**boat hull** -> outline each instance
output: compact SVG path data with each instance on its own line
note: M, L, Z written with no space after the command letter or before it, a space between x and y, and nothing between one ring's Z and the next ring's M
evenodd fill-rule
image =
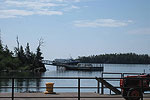
M102 67L72 67L68 66L64 68L66 68L66 70L75 70L88 71L103 71L105 69Z

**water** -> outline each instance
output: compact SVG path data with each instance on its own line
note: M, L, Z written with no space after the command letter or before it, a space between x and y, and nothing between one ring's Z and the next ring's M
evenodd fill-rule
M101 73L103 72L97 71L67 71L59 69L59 70L54 66L46 66L47 70L45 73L29 73L25 72L19 73L0 73L1 78L2 77L6 76L8 77L12 76L27 77L101 77ZM77 82L79 82L75 79L29 79L31 80L26 79L22 80L20 79L16 79L15 82L15 86L18 87L28 87L26 88L17 88L16 87L15 92L21 92L34 91L44 92L45 90L45 88L38 88L41 87L45 87L45 83L48 82L53 82L55 87L77 87ZM138 64L105 64L104 67L104 72L110 72L127 73L141 73L145 72L146 73L150 73L150 65ZM0 88L0 92L11 92L11 89L9 88L1 88L3 86L11 86L11 80L7 79L2 79L4 80L0 80ZM81 85L82 87L86 87L90 86L91 87L95 87L97 86L97 81L92 79L84 79L82 80L81 81ZM77 89L69 89L55 88L54 91L57 92L77 92ZM96 88L94 89L81 89L81 92L96 92L97 90ZM104 75L104 77L120 77L117 75ZM112 84L116 86L119 86L119 82L109 82ZM106 88L105 92L108 93L108 91ZM30 87L37 87L35 88L28 88Z

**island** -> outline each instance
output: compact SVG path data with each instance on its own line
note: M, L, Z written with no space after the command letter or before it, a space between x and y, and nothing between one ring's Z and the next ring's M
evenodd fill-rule
M42 57L41 46L43 42L40 39L35 53L33 53L30 49L29 43L27 43L26 48L25 46L25 50L22 45L20 45L18 38L17 36L17 47L14 48L14 52L13 52L9 50L7 45L3 45L1 39L0 42L0 71L10 72L14 71L18 72L22 71L39 72L45 72L46 70L45 66L42 62L42 59L45 57Z
M81 56L79 56L77 60L78 60L82 63L96 63L111 64L150 64L150 56L148 54L144 54L128 53L115 53L113 54L102 54L98 55L84 56L79 57Z

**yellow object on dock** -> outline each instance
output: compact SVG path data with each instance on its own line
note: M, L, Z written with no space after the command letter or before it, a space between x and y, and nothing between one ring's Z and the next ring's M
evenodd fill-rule
M54 83L49 83L51 82L47 83L46 84L46 91L43 93L48 94L55 94L55 92L53 92L53 87Z

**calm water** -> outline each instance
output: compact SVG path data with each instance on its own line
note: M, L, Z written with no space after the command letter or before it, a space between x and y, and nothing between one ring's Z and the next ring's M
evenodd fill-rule
M11 76L28 77L101 77L101 73L103 72L97 71L66 71L61 69L57 70L58 69L54 66L46 66L47 70L45 73L35 73L37 74L31 73L26 73L28 72L20 73L0 73L1 78L2 77L6 76L10 77ZM56 83L53 85L56 87L76 87L77 85L77 80L71 79L50 79L29 79L31 80L23 79L25 80L16 79L15 82L15 86L20 87L26 86L27 88L19 88L15 89L15 92L20 92L33 91L37 91L41 92L45 91L45 88L38 88L41 87L45 87L45 83L48 82L52 82ZM105 64L104 67L104 72L111 72L128 73L144 73L142 72L150 73L150 65L138 64ZM3 86L11 86L11 80L7 79L0 80L0 88L0 92L11 92L11 89L7 88L1 88ZM96 87L97 85L97 81L92 79L88 80L84 79L82 80L81 81L81 86L85 87L89 86L93 86ZM61 89L55 88L54 91L57 92L77 92L77 89ZM86 92L95 92L98 90L96 89L82 89L81 92L83 91ZM119 82L111 82L111 84L116 85L114 86L119 86ZM105 75L105 77L112 77L112 76L113 75ZM114 75L113 76L113 77L119 77L120 76ZM29 87L38 87L36 88L28 88ZM108 91L106 88L105 92L107 93Z

